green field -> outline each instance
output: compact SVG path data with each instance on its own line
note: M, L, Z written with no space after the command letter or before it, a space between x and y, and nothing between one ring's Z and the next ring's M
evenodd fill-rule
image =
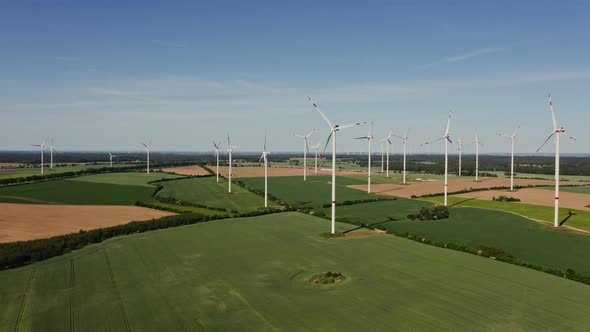
M590 194L590 186L583 185L585 186L560 186L560 191L562 192L581 193L586 194ZM540 189L554 190L556 188L554 187L541 187Z
M232 185L232 194L228 193L228 182L222 178L218 184L215 177L206 177L163 182L160 184L164 187L158 192L158 196L163 197L170 197L182 201L217 208L225 208L228 210L235 210L239 212L248 212L255 211L264 207L264 201L262 197L258 196L235 184ZM278 206L275 202L269 201L269 207Z
M26 168L4 169L0 169L0 179L16 177L23 177L35 175L41 175L40 167L36 167L32 168ZM86 165L72 166L54 167L54 170L50 170L48 165L44 169L44 175L56 173L71 172L80 171L85 169L96 168L104 168L109 166L106 164L100 164L98 165ZM126 165L115 165L118 167L123 167ZM128 165L131 166L136 166L134 165Z
M152 197L153 187L123 185L65 180L50 181L0 188L0 202L9 203L28 203L51 204L70 204L93 205L134 205L136 201L150 202L154 201Z
M82 176L68 179L72 181L77 181L123 185L128 185L143 186L154 187L147 182L163 179L179 178L180 176L171 174L155 172L150 174L149 176L142 172L123 172L121 173L111 173L92 175Z
M545 174L523 173L515 173L515 178L537 178L541 179L554 180L555 178L554 174ZM590 176L584 176L564 175L560 175L560 180L565 181L590 181ZM498 177L509 177L504 174L504 172L498 171L482 171L488 173L493 173L498 175Z
M275 177L269 178L269 192L274 196L284 201L293 206L302 206L315 207L330 203L331 197L331 176L318 176L308 177L307 182L297 175L291 177ZM338 176L336 181L337 185L336 193L338 202L353 201L381 197L373 194L368 194L363 191L346 187L347 185L360 184L361 180L345 176ZM243 178L239 180L247 186L261 190L264 188L264 178Z
M590 324L590 287L551 275L468 254L429 246L389 235L377 235L344 239L325 239L317 235L329 228L327 221L296 213L287 213L253 218L225 220L116 238L47 261L16 269L0 272L0 331L110 331L133 330L141 331L208 330L221 331L314 330L318 331L465 330L537 330L584 331ZM348 278L340 284L319 286L308 283L311 276L328 271L340 271ZM340 224L339 229L347 229L352 225Z
M448 196L448 204L457 206L499 210L516 213L534 219L545 221L553 225L554 212L554 208L550 206L544 206L525 204L517 202L503 202L462 198L458 197ZM590 231L590 212L565 208L559 208L559 221L567 219L564 225L570 226L583 229ZM424 200L442 204L443 200L443 196L434 196L436 197L420 198ZM574 215L569 215L570 210Z
M590 264L585 253L590 252L590 236L571 232L561 232L552 230L541 224L513 214L499 211L469 208L452 207L450 218L440 221L412 221L405 218L408 214L415 213L423 206L432 205L427 202L399 198L395 201L378 202L337 207L337 216L340 221L343 217L352 222L370 224L379 224L383 227L399 232L405 232L433 240L451 243L468 245L475 249L479 245L499 247L521 260L543 266L558 268L564 270L571 268L586 275L590 275ZM322 209L329 216L330 209Z

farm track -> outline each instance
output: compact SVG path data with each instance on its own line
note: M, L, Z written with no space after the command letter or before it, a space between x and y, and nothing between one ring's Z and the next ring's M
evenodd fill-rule
M24 314L25 308L26 310L26 305L34 276L37 269L33 269L30 274L27 283L21 304L20 306L15 325L14 332L16 332L20 330L20 325L21 325Z
M103 252L110 277L112 284L113 289L120 307L123 318L125 325L127 331L131 331L131 326L129 322L127 314L123 303L122 298L118 289L112 268L109 257L105 249Z

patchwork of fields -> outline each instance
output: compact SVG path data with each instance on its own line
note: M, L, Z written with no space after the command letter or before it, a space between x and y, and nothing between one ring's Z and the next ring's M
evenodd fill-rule
M72 331L138 330L149 331L194 330L324 330L353 331L364 330L369 326L374 330L549 330L585 330L590 324L590 287L558 277L484 258L425 245L388 235L378 235L327 240L319 236L329 225L324 220L296 213L284 213L253 218L225 220L117 238L46 261L21 268L0 272L0 330L41 330ZM309 284L311 276L328 271L340 271L348 278L340 284L321 286ZM348 225L338 224L339 230L347 229Z

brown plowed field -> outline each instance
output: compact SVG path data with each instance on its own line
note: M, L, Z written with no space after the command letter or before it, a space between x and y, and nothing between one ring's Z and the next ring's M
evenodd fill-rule
M495 190L475 192L453 195L456 197L473 198L483 200L491 200L502 195L521 199L521 203L536 205L550 206L554 206L554 192L551 190L528 188L524 188L513 192L499 191ZM586 206L590 205L590 195L581 193L560 192L560 207L589 211L590 209Z
M167 168L161 169L165 172L168 172L177 174L182 175L196 176L203 175L207 175L210 173L202 167L194 165L196 166L189 166L177 167Z
M444 182L440 180L431 180L422 182L414 182L407 185L391 184L372 184L372 192L376 194L403 197L409 198L413 195L419 196L444 192ZM475 182L473 178L459 179L454 179L449 181L448 191L453 192L478 188L509 187L511 180L504 178L481 178L479 182ZM540 185L552 186L555 182L548 180L526 179L514 179L515 186ZM359 189L365 191L367 190L367 185L352 185L351 188ZM567 185L576 184L586 184L588 183L568 181Z
M87 230L123 224L133 221L141 221L170 215L174 213L133 206L117 206L69 205L16 204L8 203L0 203L0 243L43 238L77 232L82 229Z
M264 167L256 167L246 166L248 167L232 166L233 178L258 177L264 177ZM303 167L268 167L268 177L285 176L303 176ZM346 170L337 170L338 175L358 174L362 174L362 171ZM331 175L331 169L322 168L318 168L318 175ZM219 166L220 174L227 177L229 169L227 166ZM314 176L314 167L309 167L307 173L308 176ZM215 172L215 165L210 168Z

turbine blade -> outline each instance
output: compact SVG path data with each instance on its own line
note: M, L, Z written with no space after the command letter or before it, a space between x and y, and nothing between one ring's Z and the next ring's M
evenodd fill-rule
M553 105L550 93L548 96L549 100L550 109L552 117L553 125L553 129L556 130L558 129L555 114L553 109Z
M544 142L536 151L537 152L539 152L544 146L556 133L557 132L552 132L547 138Z
M520 125L518 126L517 127L514 132L511 138L514 137L516 137L516 135L520 127Z
M334 128L334 126L332 122L328 119L326 115L322 112L321 111L315 102L308 96L307 97L308 99L312 104L315 108L320 114L326 122L331 128Z
M326 143L323 150L323 153L324 155L327 148L328 144L329 144L333 134L334 134L334 133L333 129L330 133L330 134L327 139Z
M441 137L436 139L420 144L420 146L421 146L430 144L444 139L448 139L445 137Z
M447 125L445 133L445 135L448 135L449 134L451 119L452 114L453 113L449 112L448 117Z
M337 127L338 130L343 129L349 128L351 127L363 125L368 123L366 121L364 122L359 122L352 124L340 126Z
M356 137L358 138L354 138L357 139L369 139L369 137Z

